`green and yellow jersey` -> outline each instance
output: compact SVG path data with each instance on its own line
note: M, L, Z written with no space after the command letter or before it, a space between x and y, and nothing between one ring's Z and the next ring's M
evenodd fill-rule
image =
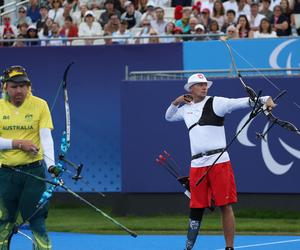
M30 140L40 148L39 153L35 156L27 152L17 149L4 150L0 151L0 163L11 166L21 165L26 164L43 159L43 151L41 145L39 133L41 128L46 128L53 129L53 124L49 108L46 101L30 94L26 98L24 102L20 107L16 107L6 100L2 99L0 101L0 137L8 139L19 140L21 139L26 140Z

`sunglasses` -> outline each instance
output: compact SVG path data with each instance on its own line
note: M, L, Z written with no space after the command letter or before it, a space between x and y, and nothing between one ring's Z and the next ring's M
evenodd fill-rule
M24 11L18 11L18 13L27 13Z

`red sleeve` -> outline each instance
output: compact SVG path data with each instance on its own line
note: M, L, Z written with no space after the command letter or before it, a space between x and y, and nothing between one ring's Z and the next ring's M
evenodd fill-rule
M76 26L72 26L72 28L71 28L69 33L69 37L78 37L78 28Z

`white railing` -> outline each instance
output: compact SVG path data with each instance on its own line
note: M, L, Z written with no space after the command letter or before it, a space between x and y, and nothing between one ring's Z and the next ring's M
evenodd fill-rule
M125 71L128 72L125 79L130 80L137 80L135 81L144 80L179 80L188 78L191 75L200 71L198 70L178 70L156 71L131 71L130 73L128 69ZM282 68L278 69L268 68L260 68L256 69L252 68L243 68L238 70L243 76L248 77L256 77L269 76L267 77L276 76L300 76L300 68ZM232 77L237 78L237 73L232 69L201 69L201 72L205 74L206 76L211 78L226 77ZM288 75L287 72L291 72Z
M98 45L105 44L105 40L110 40L114 41L119 40L124 40L128 41L124 44L136 44L136 40L143 39L156 38L162 39L167 38L195 38L197 41L208 41L210 40L197 40L197 39L205 38L212 39L216 40L221 37L227 37L223 35L207 34L196 35L194 34L183 34L181 35L177 34L175 35L157 35L125 36L103 36L81 37L68 37L46 38L22 38L4 39L0 39L0 44L6 43L10 43L21 42L27 43L27 46L30 46L30 43L34 43L38 42L42 46L47 46L47 44L51 44L53 42L57 42L58 45L60 41L62 43L59 45ZM289 36L285 38L294 39L300 39L300 37ZM255 38L255 40L265 39L267 38ZM249 38L238 39L241 40L249 40ZM164 43L164 40L162 40L158 43ZM172 43L171 41L166 43ZM281 39L281 37L276 39ZM272 38L275 39L277 38Z

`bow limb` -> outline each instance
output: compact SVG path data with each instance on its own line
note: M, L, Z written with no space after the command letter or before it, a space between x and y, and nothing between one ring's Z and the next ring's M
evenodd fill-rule
M227 42L226 40L220 40L224 43L228 50L230 54L232 65L232 66L236 73L239 79L246 91L248 95L252 102L256 102L255 101L258 95L257 94L252 87L251 87L247 84L245 82L237 67L235 59L233 55L231 47Z
M64 90L65 111L66 115L66 127L61 140L60 152L60 156L61 155L65 156L69 148L70 144L70 110L68 101L67 84L67 75L71 66L72 66L73 62L66 67L66 68L64 72L63 79L60 86L62 86ZM55 191L55 189L64 181L60 178L54 178L53 181L43 180L49 184L50 184L46 190L45 190L40 199L36 207L36 209L30 217L24 220L22 224L23 224L37 214L37 212L43 208L51 198ZM63 167L63 163L59 157L57 166L61 169L62 172L66 169ZM59 91L60 87L59 88L55 97L54 101L51 106L51 111L52 111L55 105ZM44 157L49 158L46 154Z
M71 62L66 68L64 74L62 84L63 89L64 93L64 97L65 113L65 136L64 136L66 141L63 144L62 142L61 149L62 153L66 154L70 146L71 132L70 110L67 87L67 77L69 70L74 63L75 62Z
M274 116L271 112L265 111L266 117L267 115L268 120L270 120L270 122L274 123L292 132L294 132L299 135L300 135L300 132L298 128L292 123L291 122L282 120Z

